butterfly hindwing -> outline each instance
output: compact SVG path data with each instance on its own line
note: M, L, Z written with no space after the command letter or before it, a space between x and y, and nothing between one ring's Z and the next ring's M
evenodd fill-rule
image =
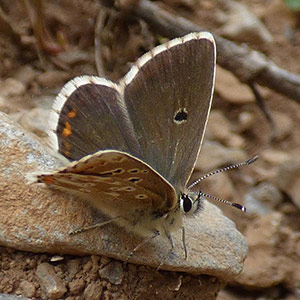
M38 181L61 190L67 191L71 193L86 199L105 213L113 217L132 213L131 210L144 209L151 213L155 212L163 215L175 207L176 203L176 195L172 186L167 182L156 172L151 167L130 155L119 151L108 150L106 151L100 151L71 164L55 173L39 175Z

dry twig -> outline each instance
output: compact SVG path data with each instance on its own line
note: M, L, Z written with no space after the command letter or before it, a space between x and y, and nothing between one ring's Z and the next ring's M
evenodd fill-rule
M214 34L218 51L217 63L221 66L230 71L242 82L248 84L252 84L256 83L269 88L294 100L300 103L300 76L296 74L287 71L279 67L260 52L253 50L245 45L239 45L226 39ZM181 36L193 31L201 31L206 30L186 19L168 12L164 10L148 0L141 0L133 7L133 11L137 17L141 18L145 21L159 34L170 38Z

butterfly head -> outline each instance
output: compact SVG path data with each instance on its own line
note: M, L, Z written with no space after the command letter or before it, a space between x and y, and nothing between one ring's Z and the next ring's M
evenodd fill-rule
M180 193L179 200L179 205L182 212L186 215L194 215L201 210L202 206L202 193L193 192L188 190L188 191L184 193Z

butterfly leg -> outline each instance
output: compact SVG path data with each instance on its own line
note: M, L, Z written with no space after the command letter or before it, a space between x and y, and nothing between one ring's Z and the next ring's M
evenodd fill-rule
M185 239L185 229L183 225L182 227L182 240L184 252L184 259L187 260L187 253L188 255L187 250Z
M134 248L128 256L127 259L127 263L129 259L133 256L136 251L137 251L146 244L150 241L154 239L155 238L160 235L160 232L158 230L154 230L156 231L153 231L153 235L150 236L146 238Z
M114 221L119 218L122 218L120 217L115 217L109 220L104 222L98 223L84 227L78 229L74 229L76 230L70 232L69 234L71 235L75 235L76 234L81 233L94 228L101 227Z
M167 237L170 243L171 247L168 251L164 258L157 268L157 270L159 270L161 266L162 266L164 262L166 262L169 257L170 257L173 252L174 248L174 242L172 237L170 233L165 229L164 229L166 237Z

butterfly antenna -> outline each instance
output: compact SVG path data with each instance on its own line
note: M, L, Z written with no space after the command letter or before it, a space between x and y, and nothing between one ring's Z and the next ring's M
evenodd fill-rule
M228 166L220 169L216 170L204 175L192 183L188 188L189 190L205 179L213 175L224 172L230 170L238 168L245 165L249 165L253 163L258 159L258 155L255 155L255 156L246 161ZM227 202L224 200L220 202Z
M200 190L199 194L200 198L201 196L215 200L228 205L236 208L244 212L246 212L246 207L234 202L231 202L218 197L213 196L202 192Z

